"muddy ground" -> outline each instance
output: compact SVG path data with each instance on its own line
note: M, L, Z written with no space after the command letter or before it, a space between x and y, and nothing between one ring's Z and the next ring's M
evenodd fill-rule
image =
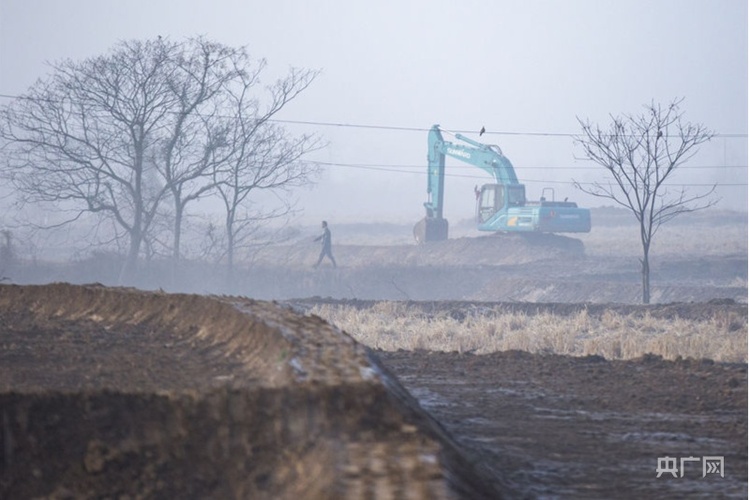
M230 295L215 298L115 289L118 262L99 257L65 265L18 261L0 270L5 283L99 282L109 286L31 288L0 284L0 498L748 498L748 405L747 364L724 364L706 360L669 361L653 356L624 361L509 352L481 355L419 351L371 352L318 319L300 316L313 304L339 301L368 308L375 300L398 300L432 314L447 310L455 318L492 303L510 311L570 315L584 307L592 314L638 310L645 315L701 320L730 311L747 317L747 216L727 226L716 218L663 233L652 260L652 306L640 306L639 253L615 221L581 243L560 237L552 241L456 237L443 244L421 247L405 243L358 245L338 233L334 248L340 267L312 268L318 253L310 238L259 254L250 270L238 269L229 283L221 265L192 265L177 277L158 262L144 263L135 286L144 289ZM249 325L225 311L226 305L261 315ZM718 456L723 458L724 476L713 472ZM279 300L277 305L254 302L243 297Z
M484 355L426 352L369 352L317 320L268 304L224 298L216 305L200 297L58 285L50 287L0 287L0 403L3 421L0 498L634 498L742 498L747 496L747 364L721 364L706 360L666 361L653 356L627 361L507 352ZM713 303L652 306L654 314L696 318L730 309L747 312L746 304ZM685 461L682 477L667 472L656 478L659 457ZM256 315L250 335L240 319L223 309L227 303ZM724 457L724 478L714 472L703 477L704 457ZM551 305L546 309L569 315L572 305ZM442 303L412 303L435 312ZM467 303L453 302L442 304L458 312ZM543 305L527 304L528 312Z
M747 364L728 365L696 360L670 362L653 356L631 361L608 361L600 357L576 358L553 355L541 356L518 351L478 356L469 354L401 351L393 353L379 352L381 358L426 410L438 419L474 457L503 478L503 489L510 498L747 498ZM675 457L679 468L681 458L696 457L701 460L685 462L684 476L667 474L657 479L658 457ZM724 457L724 477L702 474L702 458L712 456Z

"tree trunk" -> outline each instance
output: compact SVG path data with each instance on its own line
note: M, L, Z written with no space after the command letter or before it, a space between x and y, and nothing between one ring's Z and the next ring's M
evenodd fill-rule
M642 300L643 304L650 304L650 273L649 258L648 251L644 251L643 259L641 259L642 289Z
M180 260L181 232L181 228L183 213L183 205L176 203L175 206L175 214L173 240L173 253L171 275L171 283L173 287L177 287L177 281L180 274Z
M126 284L126 280L131 283L137 268L137 263L141 245L142 235L139 230L138 233L134 231L130 233L130 247L125 261L121 269L118 279L118 285Z
M233 288L234 282L233 278L234 266L234 239L233 222L228 219L226 228L227 230L227 258L226 279L227 293L233 293Z

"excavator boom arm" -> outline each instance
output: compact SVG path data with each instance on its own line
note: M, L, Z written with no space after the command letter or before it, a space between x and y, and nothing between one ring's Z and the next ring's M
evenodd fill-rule
M438 145L444 142L440 131L437 126L433 126L428 135L428 184L427 188L428 196L428 201L424 203L427 212L426 216L442 219L443 213L444 184L445 180L445 154L441 153Z
M455 134L456 138L471 145L471 147L464 145L443 141L440 147L444 154L455 158L475 166L487 172L494 177L497 183L506 184L518 184L518 180L514 169L510 161L503 154L499 147L495 145L487 145L479 143L460 134Z
M519 184L514 168L510 161L503 154L498 146L482 144L460 134L453 134L457 139L470 145L454 143L445 140L438 125L433 125L428 134L428 201L424 203L427 212L425 216L442 219L443 215L445 172L445 157L449 156L482 169L494 177L497 183L506 184Z

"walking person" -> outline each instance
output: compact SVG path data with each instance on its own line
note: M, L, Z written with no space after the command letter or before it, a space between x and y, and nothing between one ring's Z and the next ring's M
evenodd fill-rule
M321 225L323 230L322 234L313 241L322 241L322 246L318 261L314 266L316 268L319 266L325 256L326 256L330 259L335 269L337 267L336 262L332 254L331 247L331 233L329 229L326 221L322 221Z

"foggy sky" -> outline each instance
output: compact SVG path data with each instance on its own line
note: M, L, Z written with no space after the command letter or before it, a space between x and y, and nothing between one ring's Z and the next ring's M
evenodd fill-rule
M718 137L702 147L700 155L673 182L701 184L745 184L718 188L723 208L747 210L748 116L748 8L745 0L569 0L453 1L429 0L362 2L355 1L141 0L0 0L0 94L18 95L50 70L44 63L65 58L80 59L108 52L118 40L167 37L175 41L200 34L231 46L247 46L252 57L269 60L266 84L292 66L323 70L313 85L277 118L318 124L287 124L290 132L316 132L331 144L310 158L327 164L317 186L297 192L303 221L416 221L423 216L422 202L426 200L426 129L437 123L449 130L478 131L483 125L489 132L481 140L500 145L513 164L531 199L539 196L544 186L554 187L557 199L566 197L592 208L606 203L575 190L569 180L588 181L606 179L603 171L576 158L572 138L559 135L580 133L577 116L605 125L610 114L637 113L652 100L664 104L684 96L685 120L701 123L717 133L745 137ZM445 217L454 221L471 217L474 209L473 185L492 181L478 169L449 160ZM325 123L374 126L368 127L330 126Z

